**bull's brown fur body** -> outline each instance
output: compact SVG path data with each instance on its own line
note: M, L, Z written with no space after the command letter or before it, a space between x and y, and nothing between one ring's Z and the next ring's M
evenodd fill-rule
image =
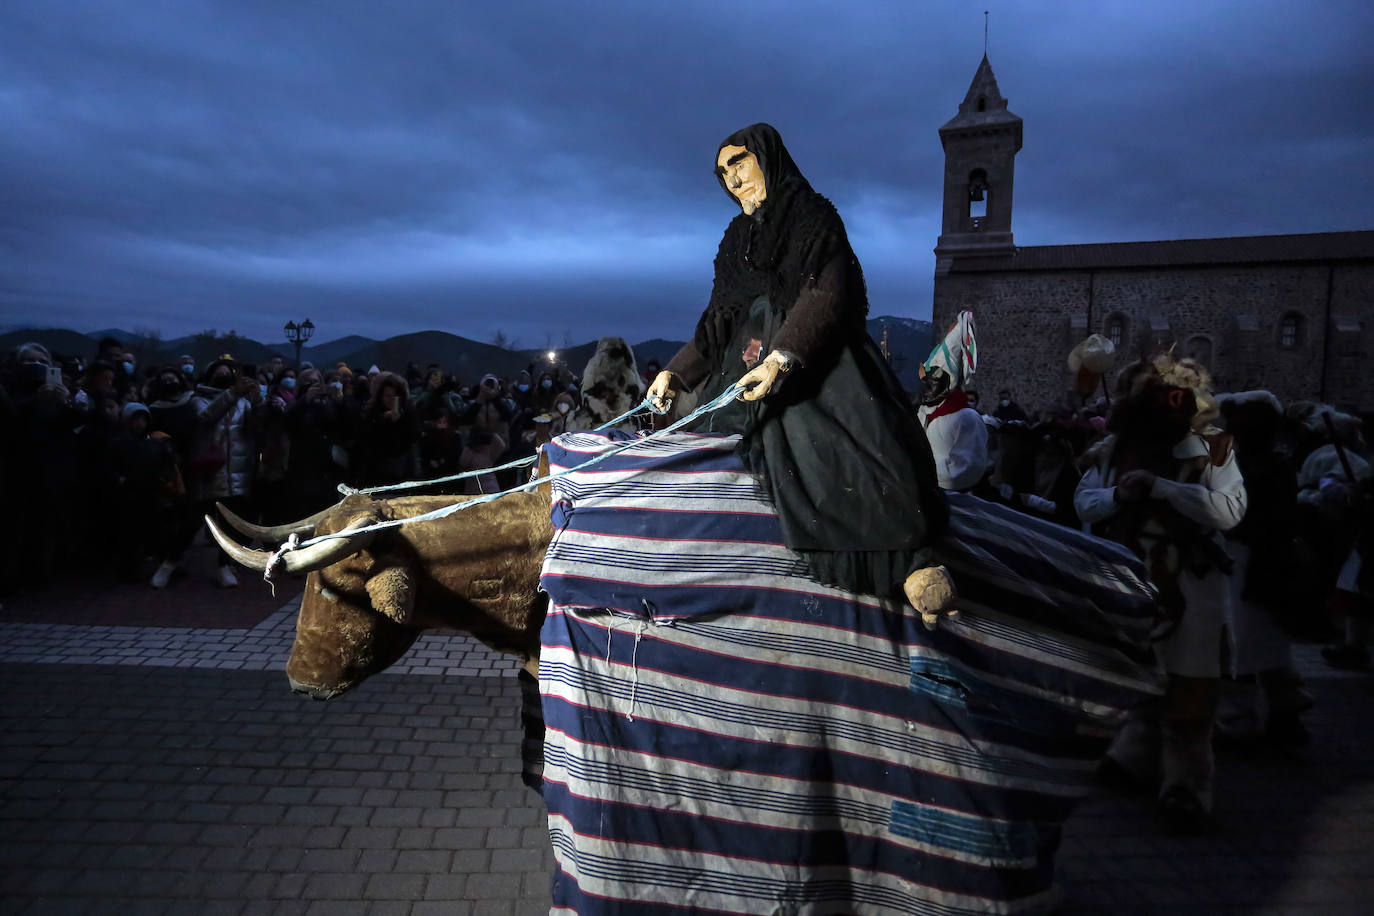
M365 550L308 575L287 672L294 687L320 697L337 695L397 661L424 629L451 628L467 632L497 650L530 658L536 655L545 606L538 589L541 562L552 535L548 492L514 493L441 519L413 524L380 533ZM317 523L316 535L338 532L361 517L381 521L415 516L453 503L453 497L411 496L383 499L353 494Z

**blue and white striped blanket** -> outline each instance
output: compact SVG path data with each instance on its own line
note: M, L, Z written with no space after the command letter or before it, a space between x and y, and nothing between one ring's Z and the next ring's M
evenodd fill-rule
M1112 544L966 496L951 495L952 523L939 549L961 592L959 616L928 632L910 607L819 586L784 545L773 509L733 455L734 438L679 435L649 442L554 482L554 536L541 577L552 604L543 628L539 679L545 723L543 790L557 862L553 913L1042 913L1054 908L1053 855L1061 824L1084 793L1107 742L1129 709L1159 689L1148 667L1132 660L1155 623L1154 595L1134 557ZM575 467L625 437L573 432L549 447L552 468Z

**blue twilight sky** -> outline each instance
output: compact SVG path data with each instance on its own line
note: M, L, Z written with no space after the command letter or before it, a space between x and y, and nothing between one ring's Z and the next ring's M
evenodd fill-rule
M1153 2L743 2L374 0L9 0L0 7L0 330L21 326L160 328L167 337L215 326L271 341L287 318L313 318L322 341L354 333L380 337L432 327L487 341L499 329L531 346L617 334L633 339L687 337L709 293L711 257L732 211L709 171L720 139L758 119L775 124L810 183L837 203L868 277L873 312L929 318L943 158L937 132L963 98L983 51L983 9L992 9L990 59L1011 109L1026 121L1016 168L1014 235L1026 245L1374 228L1374 5L1365 0L1157 0Z

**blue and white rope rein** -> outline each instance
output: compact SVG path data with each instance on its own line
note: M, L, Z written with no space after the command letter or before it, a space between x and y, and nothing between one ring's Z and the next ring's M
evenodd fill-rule
M473 506L491 502L510 494L531 491L552 480L584 469L630 449L677 430L707 413L721 409L741 396L743 389L732 387L711 401L701 406L664 429L653 432L646 436L621 442L580 464L547 474L506 490L482 495L416 516L379 522L365 527L316 536L299 542L294 536L281 546L271 555L264 571L264 579L270 582L274 567L287 552L300 549L332 539L344 538L398 528L408 524L440 519ZM654 408L647 399L640 405L600 429L615 424L646 407L657 413L667 413ZM381 487L354 492L365 493L377 492L388 488ZM521 459L521 463L533 463L537 456L532 459ZM479 473L490 473L493 469L482 469ZM420 483L433 483L438 481L426 481Z
M534 455L520 458L504 464L431 479L402 482L365 488L354 488L342 483L336 487L340 493L346 496L356 494L373 494L418 488L461 480L510 469L533 465L537 461L538 453ZM641 403L615 418L597 427L593 431L603 431L614 427L644 410L648 410L658 414L665 414L667 410L661 411L654 407L647 396Z

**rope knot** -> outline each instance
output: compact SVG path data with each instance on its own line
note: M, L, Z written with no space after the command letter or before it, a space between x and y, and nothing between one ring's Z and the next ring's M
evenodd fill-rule
M287 552L298 549L300 545L299 533L293 532L270 556L264 569L263 579L268 583L274 598L275 596L275 586L272 578L276 567L282 560Z

